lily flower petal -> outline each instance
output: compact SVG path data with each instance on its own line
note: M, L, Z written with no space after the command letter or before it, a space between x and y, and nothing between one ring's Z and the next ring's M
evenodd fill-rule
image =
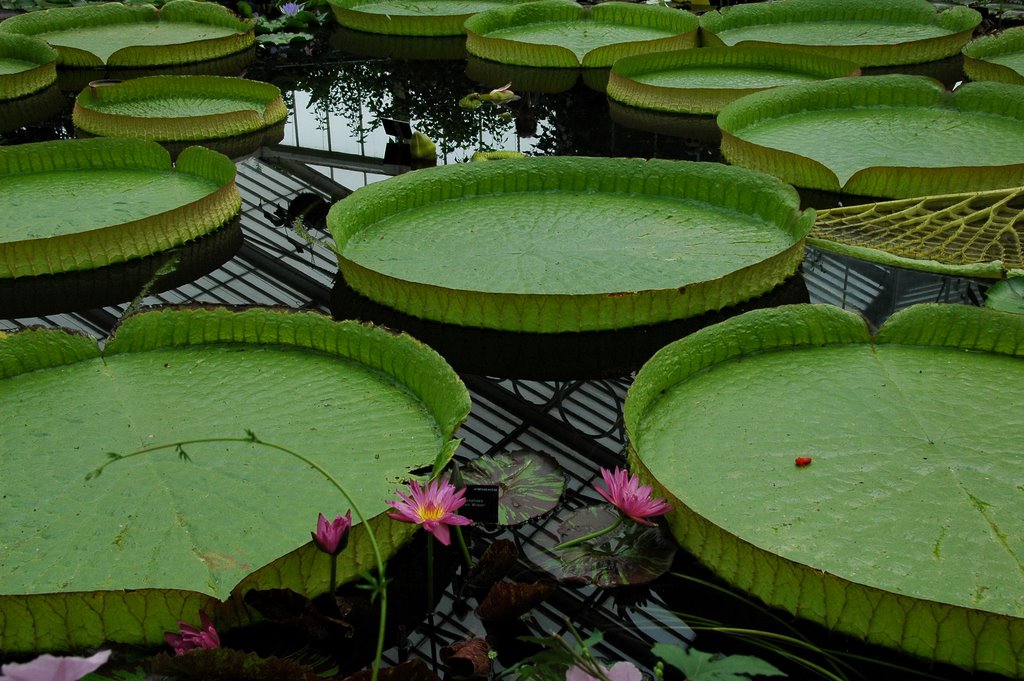
M641 485L638 477L631 475L624 469L616 467L614 473L602 468L601 474L607 489L603 489L596 484L594 486L597 492L623 514L636 522L647 525L656 525L647 518L667 514L672 508L666 500L659 498L655 499L651 497L652 488L648 485Z
M449 525L470 525L471 520L454 512L465 504L465 489L457 489L447 480L431 480L425 487L421 487L415 480L410 483L408 495L396 489L400 501L387 501L394 511L388 513L389 517L400 521L419 524L442 544L446 546L450 544Z

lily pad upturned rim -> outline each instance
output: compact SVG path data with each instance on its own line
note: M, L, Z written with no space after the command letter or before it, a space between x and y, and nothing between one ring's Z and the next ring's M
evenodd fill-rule
M367 33L395 36L424 37L460 36L465 34L464 22L480 10L465 11L453 14L432 14L429 9L420 14L389 14L361 11L358 7L387 2L392 0L327 0L339 25L343 27ZM534 0L487 0L497 7L503 4L513 5L536 1Z
M722 133L722 153L730 163L768 173L800 187L865 196L900 198L969 191L982 191L1024 184L1024 160L1017 164L934 167L872 166L856 171L843 185L834 171L818 161L796 153L752 143L742 138L743 129L761 121L801 113L874 107L941 108L982 113L1024 122L1024 111L1019 88L1002 83L984 82L967 83L948 93L941 84L925 77L895 74L856 78L843 78L813 83L791 85L751 94L727 105L716 117Z
M817 211L815 226L807 238L808 246L890 266L953 276L999 279L1009 270L1024 269L1024 247L1019 236L1024 230L1024 216L1014 205L1023 199L1024 187L1016 188L910 198L869 204L856 204ZM1000 252L1001 258L970 256L971 251L986 254Z
M272 84L240 78L191 75L166 75L136 78L118 83L90 85L77 96L72 116L75 127L95 136L130 137L165 142L196 142L249 135L282 123L288 115L280 90ZM230 112L200 115L185 115L169 109L166 116L143 117L106 110L104 104L142 100L151 101L186 96L192 97L207 96L239 100L238 109ZM262 110L250 108L254 105L262 106Z
M777 0L732 6L703 14L700 19L702 43L707 46L726 46L717 34L733 28L805 21L887 20L918 24L937 25L948 31L947 35L895 44L855 45L784 45L790 49L816 52L850 60L863 67L900 65L928 62L956 55L971 38L982 17L976 10L960 5L939 12L926 0L887 0L883 3L866 0ZM754 46L783 45L774 42L749 40L736 44Z
M57 81L56 67L58 56L57 52L43 41L33 37L10 33L0 32L0 58L18 59L36 65L18 72L0 75L0 103L27 96L42 91Z
M415 171L364 187L334 205L328 215L328 226L335 240L341 273L348 285L371 300L418 317L456 325L538 333L616 329L647 325L701 314L763 294L790 276L803 258L803 239L813 224L813 211L800 212L798 196L792 188L766 175L722 165L679 161L574 157L535 157L490 163L461 164ZM709 281L690 283L681 288L611 293L499 293L454 288L400 279L370 269L345 257L345 247L354 234L382 220L410 209L454 198L538 191L608 192L683 198L757 217L792 238L792 245L773 256Z
M183 21L207 24L233 30L233 34L221 37L164 45L129 45L115 51L105 61L93 53L83 49L57 45L53 46L60 56L59 65L63 69L128 68L148 68L189 64L222 58L247 50L255 44L255 20L242 20L220 4L191 0L172 0L158 9L151 5L125 5L118 3L57 8L28 13L9 18L0 24L0 31L32 35L79 28L83 26L125 25Z
M766 70L792 72L822 79L860 75L860 69L854 62L813 53L773 47L711 47L705 48L653 53L624 57L613 64L607 90L610 99L635 108L685 114L716 114L728 103L742 96L771 87L702 88L698 87L674 87L641 82L635 77L684 68L709 66L726 68L731 67L762 68Z
M609 67L618 59L629 55L697 47L698 18L687 11L657 6L611 1L584 8L572 0L541 0L522 5L480 12L466 20L467 52L480 58L512 65L555 68L596 68ZM675 34L669 37L604 45L587 52L581 60L573 51L560 45L536 44L505 38L493 38L487 34L503 29L553 22L574 23L587 21L661 28Z
M346 359L395 383L397 390L410 392L435 421L439 437L438 461L448 459L458 444L452 435L469 413L469 393L449 365L434 351L409 336L354 321L336 321L317 313L252 308L241 312L220 308L165 308L137 314L125 319L102 351L95 339L54 329L33 329L0 338L0 381L13 377L27 378L101 358L110 365L122 356L205 346L263 348L267 353L278 349ZM142 588L68 592L0 594L0 643L6 651L71 650L114 642L148 645L163 644L163 632L176 630L178 620L194 622L204 609L222 630L250 622L254 616L241 598L251 589L288 588L311 597L327 589L331 560L310 541L308 532L297 532L294 549L249 572L232 590L226 602L199 589ZM366 530L354 514L349 544L338 560L339 584L358 578L361 570L373 570L373 554ZM417 531L416 525L396 522L386 516L385 498L367 519L376 530L385 560ZM172 466L197 465L201 457L216 456L216 450L199 451L199 444L189 450L194 463L175 463L174 451L146 455L170 461ZM113 470L82 484L96 488L117 471ZM345 468L345 462L333 462L334 475ZM344 508L345 500L335 491L338 508ZM308 470L308 466L296 460L295 471ZM309 523L314 528L317 508L312 508ZM97 466L103 462L102 450L95 453ZM243 432L224 432L225 437L243 436ZM252 424L259 436L261 424ZM130 461L115 466L133 466Z
M1005 31L997 35L983 36L967 44L962 51L964 58L963 71L971 80L978 81L982 80L1024 85L1024 73L1005 65L992 62L990 58L1016 53L1024 53L1024 26L1019 26Z
M203 198L167 211L124 223L42 239L0 241L0 278L31 276L95 268L163 251L215 230L229 221L241 209L241 198L235 185L235 165L226 156L201 147L191 147L183 151L173 167L167 151L155 142L133 139L96 138L79 140L61 140L0 147L0 175L26 174L58 169L87 172L97 168L134 168L191 174L217 183L220 188Z
M789 352L816 352L829 347L842 351L890 345L1003 356L1019 361L1024 357L1024 317L965 305L918 304L891 317L873 337L860 316L829 305L797 305L749 312L663 347L639 372L627 395L624 410L631 469L654 487L655 495L667 498L674 508L666 518L679 542L721 577L772 605L871 642L961 667L1020 677L1024 670L1018 651L1024 636L1024 618L964 605L916 597L903 588L891 590L874 585L871 576L847 577L835 573L838 551L830 552L832 563L801 563L745 538L722 525L721 511L742 500L722 500L714 522L687 506L685 489L669 489L645 463L642 437L655 407L673 387L715 376L715 366L743 366L754 372L759 358ZM807 452L795 441L792 452L779 459L779 477L828 474L829 454L816 443L807 443ZM875 468L875 473L891 480L906 480L910 472ZM832 510L807 508L807 515L826 518L843 515ZM813 453L813 462L805 468L795 467L793 457ZM798 522L799 517L764 516L764 523ZM812 392L840 390L825 379ZM722 480L730 480L730 466L723 466L714 473ZM909 573L915 571L910 555L898 556ZM735 446L746 449L757 445L740 435ZM871 551L859 544L846 553L853 557ZM672 464L690 473L683 457ZM830 543L843 533L837 529L827 539ZM827 481L822 480L814 489L827 489ZM779 551L802 548L791 543ZM700 476L691 479L693 485L701 485ZM933 560L934 550L928 550L927 560Z

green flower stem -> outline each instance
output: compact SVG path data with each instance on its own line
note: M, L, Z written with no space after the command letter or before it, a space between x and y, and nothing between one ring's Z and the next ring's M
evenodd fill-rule
M427 614L433 613L434 603L434 537L428 533L427 538L427 605Z
M339 482L316 462L302 454L284 446L260 440L253 432L246 430L246 437L201 438L145 447L126 454L109 453L110 460L87 474L87 480L97 477L110 464L129 458L165 449L175 449L183 459L188 460L184 447L199 444L226 443L252 443L285 453L303 462L319 473L342 494L359 520L366 528L379 576L380 618L376 651L371 673L371 681L377 681L382 658L385 633L385 622L387 607L387 596L385 574L385 566L375 532L353 499ZM332 588L335 577L332 570Z
M600 537L611 532L620 526L623 521L623 516L620 514L614 523L604 529L593 532L569 541L556 545L553 550L558 551L573 547Z
M467 571L472 567L473 563L461 526L455 525L453 528L459 544Z
M333 598L336 591L337 581L336 577L337 573L337 554L331 554L331 563L330 578L329 582L330 586L330 593Z

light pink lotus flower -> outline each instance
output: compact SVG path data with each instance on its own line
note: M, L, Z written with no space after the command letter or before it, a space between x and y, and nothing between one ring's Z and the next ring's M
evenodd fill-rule
M442 544L446 546L450 544L449 525L469 525L473 521L454 512L465 504L465 489L458 490L447 479L430 481L425 488L421 488L415 480L410 483L408 497L400 490L396 491L402 500L386 502L397 512L387 514L394 519L419 524Z
M641 681L643 676L641 671L632 663L624 661L616 662L610 669L601 665L601 670L610 681ZM591 675L581 667L574 665L569 667L566 673L566 681L603 681L602 679Z
M647 518L668 513L672 507L663 499L654 499L651 495L652 488L648 485L640 485L638 478L629 474L627 470L616 467L614 473L602 468L600 472L604 480L607 490L594 485L599 494L616 507L622 514L639 523L652 526L656 525Z
M328 521L321 512L318 517L316 533L311 533L313 540L321 551L333 556L337 555L347 546L348 532L352 524L351 519L351 509L343 516L338 514L333 521Z
M88 657L61 657L45 654L25 663L10 663L0 666L0 681L75 681L93 672L106 663L112 651L105 650Z
M192 650L201 648L206 649L213 649L221 647L219 636L210 619L205 612L200 611L201 626L197 628L183 621L179 621L180 633L165 632L164 639L175 651L176 655L181 655Z

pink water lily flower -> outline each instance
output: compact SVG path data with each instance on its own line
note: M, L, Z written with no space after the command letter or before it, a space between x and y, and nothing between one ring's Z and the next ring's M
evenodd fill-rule
M93 672L108 661L111 650L103 650L89 657L56 656L45 654L25 663L10 663L0 666L0 681L75 681Z
M206 649L213 649L221 647L219 636L210 619L205 612L200 612L201 626L197 628L183 621L179 621L180 633L165 632L164 639L175 651L176 655L181 655L192 650L201 648Z
M431 481L423 488L414 480L410 483L408 496L398 489L397 493L402 500L386 502L397 512L387 513L392 519L419 524L442 544L446 546L450 544L449 525L469 525L473 521L454 512L465 504L465 489L458 490L447 479Z
M636 666L629 662L623 661L615 663L610 669L601 665L601 670L610 681L641 681L643 676L642 673ZM566 681L603 681L599 678L591 675L585 670L578 666L574 665L569 667L566 673Z
M652 487L648 485L640 485L639 478L629 474L627 470L616 467L613 473L602 467L600 471L607 489L603 489L596 484L594 486L598 493L617 508L622 514L639 523L647 525L656 525L647 518L666 514L672 509L666 500L660 498L656 499L651 496Z
M333 556L337 555L347 546L348 532L351 526L351 509L343 516L338 514L333 521L328 521L321 512L318 516L316 533L311 533L313 540L321 551Z

